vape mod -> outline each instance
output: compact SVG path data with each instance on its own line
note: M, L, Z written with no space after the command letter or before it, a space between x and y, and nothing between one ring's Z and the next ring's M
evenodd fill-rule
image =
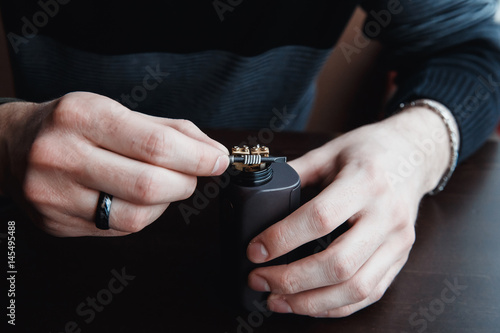
M268 148L258 145L251 148L247 146L232 148L231 164L226 172L230 178L230 182L221 193L222 266L230 301L241 305L249 311L261 310L268 293L256 292L249 288L247 283L249 272L260 265L253 264L247 259L246 250L249 243L253 238L270 226L284 218L298 208L300 203L300 178L293 168L286 163L286 157L270 157ZM286 255L269 262L263 265L275 265L289 263Z

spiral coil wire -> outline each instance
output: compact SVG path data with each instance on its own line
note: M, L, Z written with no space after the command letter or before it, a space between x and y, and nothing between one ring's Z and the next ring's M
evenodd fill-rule
M262 158L262 156L260 155L244 155L245 161L244 159L244 164L248 165L261 164Z

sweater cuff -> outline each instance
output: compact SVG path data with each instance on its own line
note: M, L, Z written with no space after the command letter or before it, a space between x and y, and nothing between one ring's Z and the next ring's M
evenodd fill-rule
M0 97L0 105L7 104L5 103L18 102L25 102L24 100L16 98L6 97Z
M387 114L391 115L397 112L401 103L407 103L417 99L425 98L437 101L446 106L453 114L459 128L461 142L458 162L460 163L478 149L488 138L494 130L499 118L500 110L500 80L495 75L485 76L476 76L468 72L452 70L440 66L439 68L428 68L404 79L404 83L400 81L397 93L390 102L387 108Z

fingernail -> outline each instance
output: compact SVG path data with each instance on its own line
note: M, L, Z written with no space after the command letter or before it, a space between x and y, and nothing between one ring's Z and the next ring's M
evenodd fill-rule
M226 168L226 166L229 162L228 163L229 159L227 156L228 155L222 155L220 156L219 156L215 164L211 174L214 175L218 175L222 173ZM224 170L219 170L223 164L223 159L227 159L228 160L226 164L223 169Z
M271 311L281 313L291 313L293 312L289 304L283 299L282 299L276 298L278 299L272 299L268 300L268 307L269 307Z
M266 261L269 255L266 249L263 244L256 242L255 243L251 243L248 247L247 254L249 259L255 263L261 263Z
M252 275L251 279L249 284L251 288L257 291L261 291L270 292L270 287L268 283L265 279L260 276L256 275Z

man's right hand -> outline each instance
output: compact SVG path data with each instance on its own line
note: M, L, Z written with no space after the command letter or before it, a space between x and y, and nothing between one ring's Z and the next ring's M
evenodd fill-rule
M3 193L21 199L37 212L35 219L46 232L56 236L111 236L124 235L139 231L157 219L172 202L188 198L194 191L198 176L221 175L229 164L227 149L203 133L190 121L152 117L129 110L117 102L106 97L90 93L77 92L68 94L56 100L41 104L16 102L0 106L0 187ZM110 215L110 230L104 231L96 228L94 221L98 198L101 191L114 195Z

